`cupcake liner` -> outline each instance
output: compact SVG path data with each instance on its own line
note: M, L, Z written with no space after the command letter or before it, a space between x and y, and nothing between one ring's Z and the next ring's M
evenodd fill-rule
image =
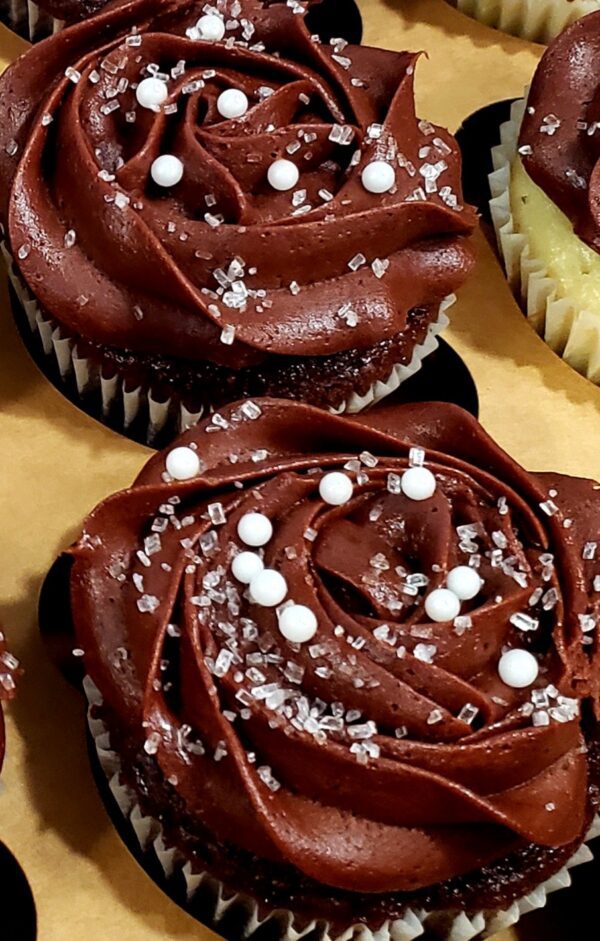
M577 19L600 8L600 0L456 0L456 8L487 25L531 41L546 43L556 36Z
M115 802L123 816L130 824L143 855L152 853L158 861L168 883L180 874L185 881L186 897L188 904L199 892L208 891L212 897L213 907L210 926L216 930L225 917L234 913L243 925L242 937L249 939L253 933L267 924L278 928L281 941L296 941L318 928L320 941L349 941L354 938L364 941L411 941L426 934L444 941L471 941L475 938L489 937L516 924L523 915L545 906L548 895L571 884L570 869L594 859L587 842L600 835L600 815L596 815L583 843L561 870L505 910L498 912L481 911L473 914L450 912L428 912L422 909L408 908L401 918L388 920L375 930L363 923L355 923L340 931L322 922L299 923L294 911L278 910L262 916L257 901L240 893L229 892L225 886L207 872L196 872L191 862L178 851L166 845L160 821L143 814L131 789L121 781L121 764L118 754L111 749L109 732L103 721L94 714L97 707L102 705L102 696L90 677L86 676L82 682L88 705L88 725L99 763Z
M492 149L494 171L489 175L491 216L508 280L530 323L550 347L571 366L594 383L600 384L600 320L597 314L579 307L573 299L563 294L561 286L548 273L544 262L533 254L527 236L516 231L510 203L511 169L514 160L518 159L517 146L520 127L524 112L526 99L519 99L512 104L509 120L500 126L500 144Z
M30 884L23 869L11 851L4 843L0 841L0 872L2 876L2 937L6 939L19 939L19 941L36 941L37 933L37 918L35 902Z
M33 0L0 0L0 21L23 37L33 42L41 40L63 28L64 22L43 11Z
M59 375L59 385L68 397L72 388L75 402L86 412L106 423L111 419L110 424L127 435L134 424L143 426L145 442L152 445L160 435L161 442L176 436L199 421L211 408L193 412L175 395L159 397L151 387L128 388L126 382L117 374L107 376L89 359L81 355L76 341L65 332L64 328L45 315L19 275L7 246L4 241L0 246L5 259L10 281L27 320L32 342L42 354L42 364ZM387 397L409 378L420 370L423 360L439 347L438 337L450 323L446 313L455 302L456 296L452 294L443 299L439 306L437 320L429 325L427 334L423 342L414 347L410 364L396 364L391 370L386 380L374 382L364 394L355 393L335 407L329 409L336 414L355 414ZM112 421L118 413L117 425Z

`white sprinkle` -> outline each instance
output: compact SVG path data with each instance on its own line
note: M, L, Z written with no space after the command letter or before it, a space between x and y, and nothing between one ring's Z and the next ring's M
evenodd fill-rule
M137 601L137 606L140 612L145 613L153 613L160 605L159 599L154 596L146 594L143 594Z
M461 710L457 718L462 721L470 725L475 719L479 713L479 709L470 703L466 703Z
M540 503L540 507L545 514L552 516L556 514L559 510L558 506L551 500L549 500Z
M366 263L367 260L363 253L358 253L348 262L348 266L352 271L356 271Z
M80 81L81 77L81 73L75 69L70 66L66 68L64 73L66 78L70 80L72 83L76 84Z

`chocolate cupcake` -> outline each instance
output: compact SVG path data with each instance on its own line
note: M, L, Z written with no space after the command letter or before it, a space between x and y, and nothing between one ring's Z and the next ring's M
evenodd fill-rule
M549 42L577 19L600 9L600 0L446 0L453 6L483 23L528 40L543 43Z
M600 11L577 22L549 47L536 71L528 100L515 102L510 119L501 129L501 144L493 151L495 172L490 178L492 194L491 211L508 277L533 326L560 357L593 382L600 383L600 228L598 216L598 170L596 140L598 127L596 103L600 78L595 58L600 47Z
M106 7L111 0L42 0L38 3L33 0L0 0L0 21L33 42L41 40L65 27L97 13ZM315 29L322 37L341 36L353 41L359 41L362 24L360 13L355 0L321 0L320 8L312 18ZM205 4L206 8L237 16L235 3L225 3L221 0L215 0L214 4ZM315 0L304 0L303 6L308 7L315 4ZM112 0L113 6L117 0Z
M473 265L469 237L476 222L475 212L461 201L459 150L449 133L415 117L413 82L416 56L348 45L342 39L320 44L310 33L305 7L234 0L239 19L223 19L189 0L136 0L111 8L35 47L9 70L1 82L0 190L7 248L14 261L15 286L30 324L30 344L38 337L46 353L56 355L61 376L74 383L84 405L127 428L143 414L152 435L160 428L185 424L228 401L265 394L296 398L338 411L357 411L386 395L417 370L447 320L444 311Z
M247 934L267 920L282 938L319 924L328 938L341 937L352 926L365 926L382 938L414 938L426 928L452 940L498 930L544 902L547 891L569 882L564 868L591 857L584 843L595 818L598 795L597 751L598 659L600 486L590 481L525 471L494 444L474 418L455 406L421 404L376 410L359 419L337 416L300 404L266 399L229 406L184 434L173 449L154 455L131 488L106 500L86 519L81 540L71 550L70 592L76 651L85 665L92 731L115 794L147 849L153 845L169 877L184 877L192 911L196 894L213 887L217 919L237 913Z

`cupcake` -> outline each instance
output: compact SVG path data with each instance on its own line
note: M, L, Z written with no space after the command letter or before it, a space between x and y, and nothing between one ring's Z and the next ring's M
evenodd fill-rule
M446 0L453 6L483 23L528 40L543 43L549 42L571 24L581 17L600 9L600 0Z
M542 59L534 77L527 103L518 100L513 106L510 119L501 129L501 143L493 152L495 171L490 178L492 195L491 212L508 277L531 322L555 352L590 381L600 384L600 226L597 208L598 173L595 137L598 126L595 105L600 77L594 58L600 39L600 11L577 22L552 43Z
M152 435L172 433L204 412L240 398L268 394L302 400L337 411L357 411L388 394L417 370L447 322L445 311L473 265L470 237L477 214L462 202L459 151L450 133L416 117L413 84L416 55L348 45L342 38L323 44L311 32L304 6L233 0L238 19L203 13L203 5L185 0L137 0L116 6L51 38L16 62L0 82L3 116L0 145L0 190L7 251L31 346L37 341L46 355L46 372L53 365L86 408L126 430L142 418Z
M425 929L453 941L509 926L525 912L544 904L547 892L569 883L568 867L591 857L585 843L596 820L598 661L600 487L590 481L525 471L492 442L475 419L457 407L438 403L379 408L359 418L336 416L301 403L265 399L227 406L151 459L131 488L113 496L93 510L71 555L70 596L76 651L85 665L91 729L114 793L148 853L153 846L172 887L184 879L191 911L197 894L212 892L215 927L236 915L246 936L268 921L276 937L293 938L319 924L326 938L350 937L350 929L368 928L380 939L418 937Z
M0 21L33 42L40 40L62 29L67 25L84 19L102 10L110 0L42 0L38 4L32 0L0 0ZM322 36L349 36L356 37L361 30L361 18L355 0L317 0L317 4L321 8L314 17L314 25ZM221 0L217 0L212 4L205 3L204 8L209 11L214 10L228 13L227 4ZM228 3L233 17L237 16L234 3ZM315 5L316 0L305 0L304 6ZM330 30L335 22L335 30ZM340 12L343 20L340 24Z

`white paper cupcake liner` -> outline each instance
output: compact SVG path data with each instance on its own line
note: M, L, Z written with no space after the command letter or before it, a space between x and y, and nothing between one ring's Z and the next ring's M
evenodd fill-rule
M558 35L569 25L581 17L600 8L600 0L455 0L458 9L483 23L528 40L546 43Z
M579 308L575 301L564 294L556 280L549 276L545 263L533 254L527 236L515 230L510 198L512 164L518 157L517 149L519 133L526 102L523 98L513 103L509 120L500 126L500 144L492 149L494 172L488 175L491 195L490 210L499 248L508 280L530 323L550 347L574 369L596 384L600 384L600 320L598 313Z
M0 0L0 20L11 29L32 42L38 41L62 29L64 25L64 21L58 19L45 12L32 0Z
M168 846L160 823L154 818L144 815L136 801L135 793L121 781L121 759L111 748L109 732L103 721L94 715L95 707L102 706L102 696L90 677L86 676L82 684L88 703L88 726L95 745L99 763L117 805L130 824L143 853L153 851L168 880L181 873L185 881L188 903L201 890L207 889L213 894L214 910L211 926L217 930L225 915L232 910L245 919L243 937L249 938L258 928L273 922L280 930L281 941L297 941L319 927L321 941L412 941L427 932L441 941L471 941L476 938L487 938L516 924L522 915L544 907L550 894L571 884L570 869L594 859L587 842L600 835L600 815L596 815L584 842L561 870L502 912L479 912L473 915L451 912L428 912L422 909L408 909L401 918L388 920L375 930L363 923L356 923L341 931L321 922L301 923L293 911L279 909L262 918L257 902L250 897L228 891L225 886L207 872L198 872L180 852Z
M97 411L104 418L114 414L118 405L123 419L123 433L127 434L133 423L141 421L145 422L147 444L151 444L172 424L173 437L197 423L210 408L192 413L181 403L173 398L156 398L151 388L128 389L125 382L116 374L108 380L92 361L81 355L76 342L65 334L63 328L45 315L21 278L6 244L2 242L0 247L4 256L10 281L27 318L32 335L36 338L49 365L58 369L58 375L65 384L73 382L85 412L90 410L83 402L97 405ZM450 323L446 313L456 300L456 295L447 295L440 304L437 319L429 325L426 337L422 343L415 346L410 363L394 365L385 381L375 381L364 394L355 393L330 411L339 414L356 414L387 397L409 378L419 371L425 358L439 347L438 337Z

